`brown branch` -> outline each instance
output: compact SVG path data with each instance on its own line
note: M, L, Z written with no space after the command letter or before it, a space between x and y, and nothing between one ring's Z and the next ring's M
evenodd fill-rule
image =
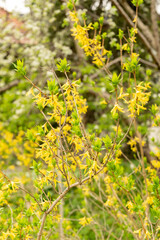
M64 240L64 231L63 226L64 210L64 202L63 197L60 202L59 209L60 218L59 225L59 234L60 240ZM59 194L61 194L63 192L63 188L62 177L59 173L58 176L59 184L58 182ZM68 187L69 189L69 184Z
M102 98L104 98L104 100L108 103L110 103L113 107L115 103L115 102L113 98L110 98L110 94L106 92L97 91L93 89L88 86L87 91L93 94ZM129 126L131 124L132 120L128 117L127 110L125 112L121 113L121 115L123 119L123 120L125 123L126 124ZM124 106L123 107L124 109Z
M160 62L158 58L155 53L155 51L148 40L140 30L138 31L138 35L141 39L149 52L157 66L158 66L159 69L160 67ZM126 12L118 2L117 0L111 0L111 1L116 7L119 11L123 17L124 17L131 27L134 27L134 24Z
M18 188L19 189L29 194L37 203L41 211L43 212L43 209L42 209L40 204L32 194L27 190L19 186L17 186ZM7 181L12 184L12 181L8 178L6 174L4 174L0 169L0 172Z
M121 61L121 57L119 57L111 61L107 64L108 69L109 68L113 65Z
M149 66L147 67L157 68L157 65L149 61L144 59L140 59L140 62L143 63L143 64ZM112 67L115 63L116 64L121 61L121 57L119 57L115 59L110 62L109 62L107 66L108 66L108 68Z
M75 187L79 185L84 183L90 179L94 177L94 175L90 176L92 177L89 176L85 178L80 182L82 183L78 182L75 183L71 185L70 184L70 188L67 187L59 196L52 204L48 210L44 213L42 220L41 225L37 238L37 240L41 240L43 230L47 215L49 214L58 203L61 199L63 199L66 194L67 194L70 189ZM102 167L96 174L96 175L100 173L104 168L106 165L108 161L106 161L106 162Z
M26 76L24 74L24 78L29 82L30 82L31 85L35 88L42 94L44 95L44 97L48 98L47 94L46 94L37 86Z
M140 62L148 66L149 67L153 68L157 68L157 65L151 62L144 59L140 59Z
M81 183L77 182L73 184L72 184L69 189L68 186L59 196L52 204L48 210L44 213L42 220L40 229L38 235L37 240L40 240L41 239L44 226L47 215L50 213L60 200L64 198L64 197L68 192L70 189L75 187L79 185ZM83 179L82 183L86 182L90 177L85 177L87 178Z
M42 220L39 232L37 238L37 240L41 240L42 235L44 226L46 219L47 215L51 212L61 199L63 199L65 195L69 192L70 189L79 186L77 185L81 185L89 180L90 180L95 176L102 172L106 166L108 162L109 162L111 158L112 159L115 154L114 145L112 146L114 147L112 147L110 152L105 162L101 168L95 173L91 176L89 176L85 178L80 182L79 181L73 184L66 188L52 204L49 209L45 212L42 218ZM125 138L123 138L121 142L121 144L124 139ZM126 136L127 132L125 135Z
M40 204L36 199L34 196L35 195L33 195L27 190L19 186L18 187L19 189L25 192L31 196L35 201L38 205L41 211L44 212Z
M18 80L14 80L16 81L13 81L10 83L0 88L0 94L4 93L5 92L13 87L18 85L20 81Z
M157 65L152 62L149 61L141 58L139 61L145 65L149 66L148 67L157 69ZM118 63L121 61L121 57L118 57L108 63L107 66L109 68ZM92 74L90 77L92 80L97 78L98 77L101 72L102 74L102 69L98 70L97 69L96 73Z
M155 40L155 47L157 51L157 55L160 60L160 46L159 41L160 43L159 34L158 24L157 17L156 6L156 2L155 0L151 0L151 18L152 26L153 36Z
M152 33L146 24L144 24L140 18L139 16L137 19L138 28L142 31L142 32L145 37L150 43L153 49L154 47L155 49L155 39ZM126 0L120 0L121 6L126 10L124 11L128 12L129 16L133 16L133 20L136 14L134 10L130 7Z

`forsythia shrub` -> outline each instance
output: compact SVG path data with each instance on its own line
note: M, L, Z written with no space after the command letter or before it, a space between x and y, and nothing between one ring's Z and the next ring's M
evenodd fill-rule
M110 113L114 123L113 132L103 136L88 132L83 122L83 118L87 111L87 101L78 93L81 86L81 80L75 80L70 73L70 66L65 58L57 63L57 72L53 70L53 79L49 80L47 89L42 90L27 77L23 61L18 60L15 65L16 71L33 85L27 94L31 94L36 105L44 118L44 125L27 131L26 135L28 139L24 144L24 155L18 146L23 140L21 131L16 138L4 130L3 138L1 142L0 153L6 160L13 152L18 160L32 169L30 178L22 180L11 180L6 173L0 172L1 179L0 186L0 203L1 207L0 226L0 239L59 239L63 236L56 235L55 228L63 219L60 209L62 203L73 188L80 187L84 194L86 202L94 199L95 204L102 206L104 211L115 221L117 234L125 239L160 239L160 189L158 173L160 166L160 150L152 154L152 162L148 163L144 154L145 138L139 130L138 119L142 112L147 110L147 106L151 92L151 85L149 81L149 71L146 78L140 81L137 77L140 69L139 54L134 52L134 44L136 40L138 12L138 8L142 1L136 0L132 1L137 8L136 15L133 21L135 27L130 29L128 40L120 28L119 32L121 64L121 73L109 72L108 65L112 52L104 48L106 35L103 31L103 17L100 17L98 22L88 24L86 15L79 16L76 10L75 1L70 0L68 4L69 14L73 24L72 33L87 56L92 57L93 63L105 71L113 88L112 93L115 100ZM84 216L79 219L79 223L82 227L97 224L96 215L87 215L87 210L82 210ZM152 117L153 125L159 124L158 108L155 104L151 106ZM124 141L130 146L132 160L124 155L122 149ZM128 128L125 132L121 126L122 113L127 117L129 124ZM70 232L70 239L77 239L75 233L70 230L71 226L63 221L63 227ZM123 158L131 163L131 169L126 169ZM124 61L122 56L123 51L129 55ZM128 76L128 80L123 82L124 71ZM109 239L117 239L112 231ZM63 74L64 78L60 80L58 74ZM36 148L36 153L32 150L31 145ZM33 167L29 164L33 157ZM30 190L26 190L25 186L29 186ZM105 100L101 102L106 106ZM102 193L97 193L96 188ZM108 238L108 232L104 237Z

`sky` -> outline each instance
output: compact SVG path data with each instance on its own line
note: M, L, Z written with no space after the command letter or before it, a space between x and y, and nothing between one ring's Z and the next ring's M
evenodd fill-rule
M17 12L24 14L29 12L29 8L25 7L25 3L24 5L25 0L0 0L0 7L2 7L9 11L11 11L15 10Z
M13 11L14 10L20 13L23 13L24 14L29 12L29 8L25 7L25 3L24 5L25 0L0 0L0 6L4 8L9 11ZM157 11L159 15L160 13L160 3L157 7Z

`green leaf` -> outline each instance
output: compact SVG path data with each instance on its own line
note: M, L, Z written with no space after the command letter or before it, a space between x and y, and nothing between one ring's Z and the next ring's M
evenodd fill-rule
M150 111L151 111L153 115L157 115L155 114L158 113L158 106L155 104L151 106Z
M150 75L151 77L152 71L151 69L147 69L146 71L146 75L149 77Z
M104 19L104 17L102 15L99 19L100 26L101 25L103 25Z
M137 3L139 7L143 2L143 0L132 0L132 4L135 6L137 6Z
M67 62L66 58L63 59L62 58L56 66L57 66L58 71L63 72L69 72L70 68L69 64Z
M72 11L74 6L73 5L72 1L70 0L69 0L67 4L68 9L71 11Z
M22 76L26 75L26 67L24 67L24 63L23 60L17 60L17 63L15 64L13 63L14 68L15 66L15 71L16 71L22 75L24 75Z
M47 82L48 88L51 94L55 94L58 93L58 87L56 82L54 79L50 81L48 80Z
M114 87L117 87L118 83L119 85L121 73L118 77L115 71L112 76L112 85L113 83Z
M105 31L102 35L102 39L105 39L107 35L107 33Z
M119 30L119 35L118 35L121 40L123 37L124 32L120 29Z
M102 139L105 145L105 146L107 149L111 147L112 145L112 141L108 135L105 135L107 136Z
M97 30L99 26L99 23L97 22L96 21L93 25L93 27Z
M93 148L96 152L100 152L101 150L102 143L101 139L97 138L95 142L94 140L93 146Z

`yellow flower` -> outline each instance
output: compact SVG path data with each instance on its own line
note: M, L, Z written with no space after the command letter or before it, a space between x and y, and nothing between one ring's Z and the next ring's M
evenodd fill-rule
M151 160L153 161L151 162L154 167L158 169L160 168L160 161L155 160Z
M135 42L136 44L136 37L133 37L129 38L131 42Z
M84 49L86 56L93 56L93 63L97 65L98 67L102 67L107 59L104 57L102 57L108 53L108 52L105 48L104 50L104 46L102 46L100 38L98 41L95 37L92 40L89 36L88 31L94 29L92 26L92 23L91 23L87 26L83 26L83 27L79 24L79 20L78 20L76 12L70 12L70 16L72 21L76 23L75 24L73 28L71 29L73 37L74 35L75 39L77 39L80 44L81 48Z
M91 219L93 218L88 218L84 217L79 219L79 223L83 226L89 225L93 220Z
M118 98L119 99L124 99L126 102L125 97L126 97L130 94L126 93L123 93L123 86L120 90L120 94Z
M146 229L145 238L148 239L149 238L150 240L151 234L148 230L147 231Z
M113 206L115 201L114 197L110 196L108 196L108 198L104 205L108 207L109 207Z
M90 191L88 187L86 185L84 188L83 186L83 191L85 196L89 196L90 195L89 192Z
M132 53L131 55L131 59L137 58L136 59L139 57L139 54L136 53Z
M133 203L130 201L128 201L126 205L131 213L133 213Z
M153 203L153 197L148 197L147 200L146 200L149 205L152 205Z
M141 236L142 229L141 228L133 232L136 233L139 235L140 238Z
M120 107L116 101L116 105L115 103L113 110L112 108L111 112L113 115L118 111L121 112L125 112L122 110L124 109Z
M128 48L128 44L127 43L122 46L122 50L127 50ZM124 65L125 67L125 64Z
M74 12L69 12L70 17L72 21L78 23L79 20L76 13Z
M149 92L146 93L147 88L151 87L150 86L149 83L145 84L143 84L142 82L138 84L136 88L136 92L132 94L132 98L128 103L128 107L131 114L128 116L133 117L134 117L137 112L138 116L140 112L140 109L144 110L147 109L143 106L149 101L149 97L151 93ZM134 54L135 56L134 52L132 55Z
M130 145L132 151L135 152L137 151L136 144L137 146L137 142L139 142L139 140L137 137L130 139L130 142L129 140L127 144Z
M26 97L27 96L31 94L33 96L35 96L33 87L26 93Z
M137 16L136 15L133 21L134 22L138 21L137 20Z

